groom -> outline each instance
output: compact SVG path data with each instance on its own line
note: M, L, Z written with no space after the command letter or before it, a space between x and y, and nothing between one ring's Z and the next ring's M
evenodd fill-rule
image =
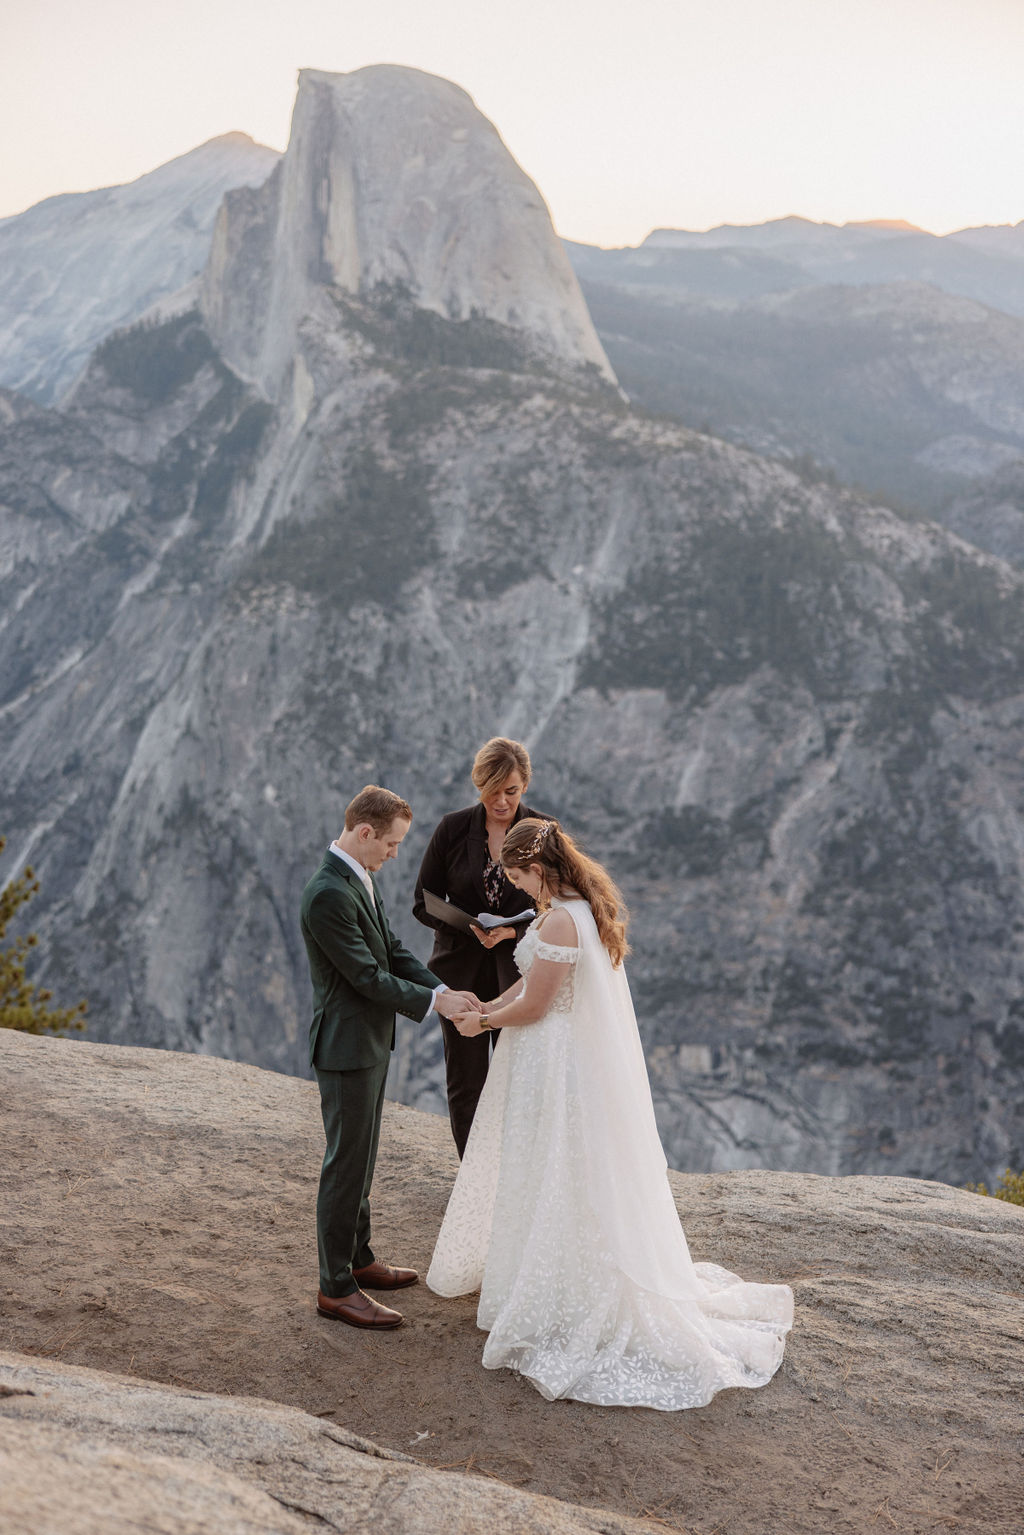
M389 790L372 785L366 787L347 805L343 832L329 847L320 867L303 891L300 917L314 992L314 1011L310 1034L310 1058L319 1085L326 1144L316 1208L320 1275L317 1309L321 1315L363 1328L386 1329L402 1325L402 1314L364 1294L364 1288L389 1291L418 1282L416 1270L392 1267L376 1260L371 1249L369 1193L376 1159L389 1058L395 1044L395 1011L421 1021L433 1008L448 1018L480 1005L470 994L450 991L393 935L372 875L394 856L412 821L409 804Z

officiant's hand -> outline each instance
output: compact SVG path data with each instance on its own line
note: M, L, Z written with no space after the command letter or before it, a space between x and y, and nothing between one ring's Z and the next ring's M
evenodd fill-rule
M486 930L473 923L472 928L473 933L484 947L489 949L501 942L516 936L515 928L508 926L503 926Z
M479 1011L482 1005L479 998L473 993L468 991L456 991L449 989L440 994L436 1003L436 1010L441 1016L454 1021L456 1016L474 1011Z

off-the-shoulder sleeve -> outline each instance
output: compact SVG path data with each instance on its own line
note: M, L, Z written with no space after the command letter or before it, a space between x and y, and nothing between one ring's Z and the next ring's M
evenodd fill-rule
M573 963L577 960L579 952L578 946L564 946L549 944L538 938L536 943L535 954L536 959L549 960L559 963Z

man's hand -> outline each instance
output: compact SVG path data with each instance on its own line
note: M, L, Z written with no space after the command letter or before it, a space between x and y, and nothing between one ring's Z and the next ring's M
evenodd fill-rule
M516 929L510 926L502 926L486 930L474 923L471 928L479 942L486 948L490 949L499 943L516 936Z
M437 998L436 1011L443 1017L451 1019L458 1015L474 1011L478 1012L483 1008L479 998L471 992L465 991L455 991L448 989Z

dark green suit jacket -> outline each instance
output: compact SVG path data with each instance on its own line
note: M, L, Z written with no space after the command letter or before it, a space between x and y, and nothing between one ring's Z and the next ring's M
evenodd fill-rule
M383 1063L394 1048L396 1011L420 1021L428 1011L438 979L394 936L380 902L373 910L363 883L344 861L328 851L319 869L303 890L300 912L301 928L308 955L314 994L314 1012L310 1032L310 1063L325 1070L355 1070Z

